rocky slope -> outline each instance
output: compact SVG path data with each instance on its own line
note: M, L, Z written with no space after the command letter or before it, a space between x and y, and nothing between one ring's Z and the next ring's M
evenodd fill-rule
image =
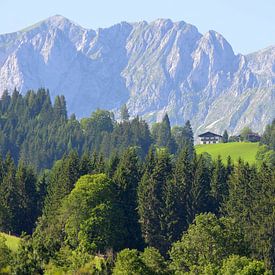
M54 16L16 33L0 35L0 94L6 89L10 91L16 88L23 93L30 89L45 87L49 89L52 96L63 93L66 97L69 111L76 113L78 117L88 116L96 108L116 110L124 103L128 105L131 115L139 115L151 122L160 120L167 111L173 124L181 124L190 119L196 133L206 130L212 130L220 133L226 128L232 133L237 133L245 124L260 132L271 119L275 117L275 47L271 47L249 55L235 55L229 43L218 32L210 31L203 35L199 33L196 27L187 23L161 19L149 23L145 22L131 23L122 22L109 28L94 30L85 29L61 16Z

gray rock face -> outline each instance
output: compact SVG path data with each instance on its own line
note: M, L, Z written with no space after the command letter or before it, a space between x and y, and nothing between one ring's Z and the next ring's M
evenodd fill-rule
M16 33L0 35L0 94L6 89L10 91L16 88L23 93L30 89L49 88L52 97L62 93L66 96L69 112L74 112L78 117L89 116L91 112L97 108L116 110L126 102L132 116L139 115L151 122L160 120L167 111L173 124L181 124L190 119L196 134L209 129L220 133L226 128L232 134L237 132L246 125L259 132L275 117L275 47L271 47L249 55L235 55L229 43L218 32L210 31L203 35L199 33L196 27L186 23L160 19L150 23L145 22L131 23L122 22L109 28L94 30L85 29L61 16L55 16Z

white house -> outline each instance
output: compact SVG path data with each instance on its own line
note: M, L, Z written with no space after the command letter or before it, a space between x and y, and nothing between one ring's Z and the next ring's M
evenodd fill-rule
M206 132L200 135L199 136L200 140L200 144L213 144L222 142L222 136L211 132Z

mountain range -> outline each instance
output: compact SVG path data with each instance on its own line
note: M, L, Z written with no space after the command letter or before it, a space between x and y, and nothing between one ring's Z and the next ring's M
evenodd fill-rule
M65 95L69 112L74 113L80 118L89 115L97 108L112 110L117 113L122 104L127 104L131 116L140 115L149 122L160 121L166 112L168 113L171 123L180 125L189 119L196 134L207 130L219 133L226 129L232 134L236 134L245 126L251 127L254 131L262 132L264 128L275 116L275 45L248 55L235 54L231 46L222 35L212 30L204 34L200 33L196 27L182 21L174 22L168 19L159 19L149 23L145 21L134 23L122 22L113 26L96 30L86 29L59 15L56 15L25 29L13 33L0 35L0 95L6 90L12 91L16 88L22 93L42 87L48 88L52 97L61 94Z

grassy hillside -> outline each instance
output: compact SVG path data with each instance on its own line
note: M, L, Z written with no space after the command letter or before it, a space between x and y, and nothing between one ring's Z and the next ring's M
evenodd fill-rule
M196 150L197 153L200 154L206 152L210 154L214 159L218 157L219 154L221 156L223 161L226 162L228 156L230 155L233 161L235 162L240 158L250 163L250 164L255 162L256 152L257 154L258 148L258 143L240 142L236 142L232 143L228 143L212 144L199 145L195 146Z
M16 251L18 248L20 240L20 238L10 235L4 233L0 233L1 235L5 237L7 241L6 242L7 245L12 251Z

